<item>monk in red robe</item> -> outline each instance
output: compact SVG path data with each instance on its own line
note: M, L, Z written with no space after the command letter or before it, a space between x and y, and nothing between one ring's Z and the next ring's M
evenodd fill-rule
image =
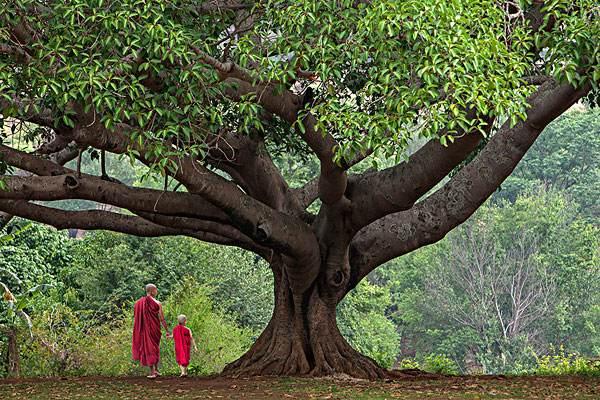
M190 360L190 352L192 345L195 351L197 351L197 347L190 329L186 325L186 321L187 319L185 315L178 315L178 325L173 330L172 336L175 343L175 350L176 360L180 368L181 373L180 377L187 377L187 370Z
M171 336L165 320L161 303L155 298L158 293L157 287L151 283L146 286L146 296L143 297L136 301L134 308L134 321L132 343L132 349L133 359L140 362L141 366L147 366L151 369L148 378L153 379L159 375L158 368L160 357L161 323L166 331L167 337Z

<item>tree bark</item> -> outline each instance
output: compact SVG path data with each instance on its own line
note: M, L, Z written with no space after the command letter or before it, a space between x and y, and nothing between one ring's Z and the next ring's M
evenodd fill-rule
M15 328L8 328L6 331L6 335L8 339L7 361L8 371L8 377L20 377L20 366L19 351L17 339L17 333Z
M279 257L271 263L275 279L275 305L272 317L266 328L248 352L225 368L222 374L232 376L285 375L289 376L300 375L320 376L343 375L366 379L375 379L387 377L387 371L377 365L375 361L359 353L351 347L341 334L336 324L336 307L341 298L338 287L330 287L325 276L320 276L310 288L301 295L294 294L291 289L285 266Z

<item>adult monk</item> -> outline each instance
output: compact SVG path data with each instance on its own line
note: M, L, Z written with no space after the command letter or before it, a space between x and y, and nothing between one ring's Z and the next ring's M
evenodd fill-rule
M164 327L167 337L171 337L171 335L164 317L162 306L160 302L156 300L158 289L154 284L147 284L145 287L146 295L137 300L134 307L134 321L132 343L132 349L133 359L140 362L141 366L147 366L151 369L148 378L153 379L159 375L158 366L160 355L161 325Z

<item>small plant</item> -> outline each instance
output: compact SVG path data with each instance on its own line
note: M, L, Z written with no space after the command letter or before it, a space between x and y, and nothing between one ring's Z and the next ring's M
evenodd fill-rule
M534 374L545 375L587 375L600 376L600 361L594 361L588 360L582 357L577 353L567 353L562 346L557 350L552 347L550 354L539 356L534 354L537 364L533 371Z
M403 358L397 365L397 369L419 369L421 368L418 362L418 361L413 358Z
M422 369L427 372L440 374L451 375L457 375L459 372L457 364L451 359L445 355L435 354L430 354L424 358L422 365Z

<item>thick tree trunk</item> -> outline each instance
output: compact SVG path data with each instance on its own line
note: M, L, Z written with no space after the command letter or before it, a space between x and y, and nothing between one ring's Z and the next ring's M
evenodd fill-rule
M8 370L8 377L19 377L20 373L20 366L19 351L17 339L17 333L15 329L8 328L6 333L8 340L7 360Z
M294 295L291 290L285 269L274 266L275 284L275 305L272 319L250 350L240 358L226 367L222 374L234 376L277 375L289 375L325 376L342 374L358 378L371 379L385 378L388 373L376 364L373 360L359 353L350 346L340 333L336 321L336 307L339 297L320 280L302 295Z

